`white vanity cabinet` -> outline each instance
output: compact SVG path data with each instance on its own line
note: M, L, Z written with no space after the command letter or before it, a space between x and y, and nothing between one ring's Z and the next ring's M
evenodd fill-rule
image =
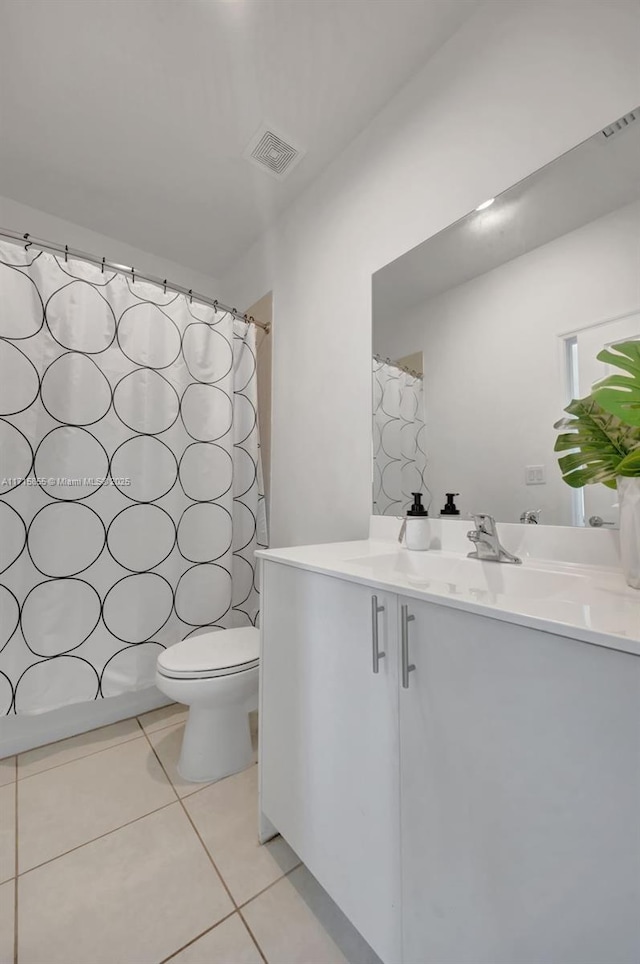
M400 697L403 959L408 964L633 964L640 956L640 658L420 600L400 598L399 602L414 619L408 624L408 657L415 666Z
M384 961L395 964L401 960L399 796L397 597L391 593L371 591L365 586L266 561L263 566L260 743L261 783L261 809ZM383 609L376 613L379 652L378 672L373 672L373 596Z
M265 559L263 566L261 725L261 812L290 844L386 964L631 964L640 958L640 661L637 656L332 576ZM373 596L385 610L378 614L379 647L386 653L373 673Z

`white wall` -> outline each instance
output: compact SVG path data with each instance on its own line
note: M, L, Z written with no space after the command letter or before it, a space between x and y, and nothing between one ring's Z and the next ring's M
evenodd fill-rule
M542 523L572 524L570 490L563 481L553 449L557 433L552 429L564 406L565 375L560 336L640 309L640 201L616 211L420 305L406 319L379 326L374 338L374 349L393 358L421 348L424 359L428 465L426 475L436 513L443 507L445 491L460 491L457 503L462 513L488 511L501 521L516 522L524 509L542 509ZM526 486L524 479L525 466L543 464L546 470L546 485Z
M192 270L187 266L181 265L136 248L122 241L102 235L73 223L4 197L0 196L0 227L23 234L27 232L34 237L54 243L68 246L116 263L134 267L140 273L163 278L204 295L224 301L220 294L219 283L212 277ZM0 175L0 189L3 182Z
M272 545L295 544L365 537L371 506L370 374L372 273L473 208L486 197L496 195L640 103L638 44L640 40L640 3L635 0L491 0L480 9L293 206L270 233L258 241L223 282L223 293L239 305L249 305L267 290L274 291L273 439L272 444Z

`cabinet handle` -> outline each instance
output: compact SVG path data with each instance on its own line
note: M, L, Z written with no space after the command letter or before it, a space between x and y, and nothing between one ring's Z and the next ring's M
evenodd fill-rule
M409 614L407 605L401 605L401 649L402 671L402 688L409 689L409 674L416 669L415 665L409 663L409 629L408 624L415 619L415 616Z
M596 515L592 515L588 521L590 527L595 527L597 528L605 526L609 526L613 527L617 524L613 521L607 521L603 520L600 516Z
M378 623L378 614L384 611L384 606L378 604L378 597L374 594L371 599L372 621L372 643L373 665L373 674L379 674L379 661L387 655L379 650Z

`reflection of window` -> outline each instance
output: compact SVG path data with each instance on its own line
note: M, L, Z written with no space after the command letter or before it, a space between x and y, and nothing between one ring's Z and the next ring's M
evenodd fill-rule
M578 349L578 343L577 336L566 338L567 368L567 372L568 376L567 381L568 387L567 402L571 401L571 399L578 398L580 393L579 388Z
M567 402L580 397L578 353L578 339L576 335L565 339L565 350L567 397ZM571 504L572 524L578 526L585 526L585 506L584 487L576 489L571 488Z

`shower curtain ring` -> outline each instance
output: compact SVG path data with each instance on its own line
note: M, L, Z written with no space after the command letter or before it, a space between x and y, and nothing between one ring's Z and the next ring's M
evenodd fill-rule
M29 239L29 233L25 233L23 237L26 243L24 248L25 252L28 251L28 250L32 243Z
M192 289L189 289L189 293L188 291L189 296L190 304L192 304L193 298L193 294Z
M66 264L68 261L68 245L65 244L65 249L64 258Z
M166 296L167 283L167 280L165 277L163 284L163 291Z
M105 257L103 256L101 264L101 273L103 273L104 275L105 261Z
M132 283L135 283L135 269L133 266L131 269L132 279Z

